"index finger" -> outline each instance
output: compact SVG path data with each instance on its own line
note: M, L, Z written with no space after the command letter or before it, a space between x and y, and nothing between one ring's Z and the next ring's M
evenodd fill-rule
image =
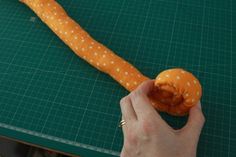
M153 106L152 106L150 101L148 97L147 96L148 92L151 91L154 85L154 81L152 80L148 80L141 84L135 91L131 92L129 96L132 103L132 105L136 113L137 117L137 118L141 117L145 115L154 114L158 115L156 111Z
M138 92L142 93L142 94L146 95L153 89L154 85L154 80L146 80L148 81L144 81L140 86L139 85L135 91Z

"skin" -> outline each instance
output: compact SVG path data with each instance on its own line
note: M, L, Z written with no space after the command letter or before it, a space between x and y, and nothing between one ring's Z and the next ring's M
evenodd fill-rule
M195 157L197 150L197 146L200 134L205 121L205 118L202 112L201 106L200 102L196 105L190 109L188 120L186 125L182 128L178 130L175 130L168 125L161 117L158 113L150 103L147 95L154 86L154 80L148 80L141 84L137 89L132 92L127 96L121 99L120 104L122 113L122 117L126 122L126 124L122 126L124 137L124 143L121 154L121 157L174 157Z
M61 5L54 0L19 0L29 6L48 27L67 45L74 51L74 53L102 72L108 74L130 92L136 89L143 82L150 79L129 63L114 53L114 52L95 40L75 21L68 15ZM158 110L176 116L183 116L188 113L190 108L198 102L202 95L202 91L200 83L195 76L190 73L179 68L172 69L169 69L162 72L157 76L155 84L156 84L156 92L154 91L150 94L150 98L152 101L152 105Z

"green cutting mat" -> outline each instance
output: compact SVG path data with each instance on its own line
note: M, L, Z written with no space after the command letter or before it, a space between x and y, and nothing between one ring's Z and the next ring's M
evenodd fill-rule
M77 56L46 27L30 9L16 0L0 0L0 135L49 148L85 157L98 156L118 156L122 146L123 139L121 129L117 127L120 119L119 99L129 93L108 76L96 70ZM232 0L90 0L61 0L59 1L72 17L82 25L94 38L103 43L133 64L146 75L153 78L164 69L175 67L182 67L194 73L200 80L204 89L202 103L204 112L207 120L200 139L198 150L198 156L224 157L235 156L236 152L236 114L235 99L236 95L235 70L235 51L233 51L233 18L236 12L232 8ZM176 118L161 114L173 127L180 127L186 122L186 118Z

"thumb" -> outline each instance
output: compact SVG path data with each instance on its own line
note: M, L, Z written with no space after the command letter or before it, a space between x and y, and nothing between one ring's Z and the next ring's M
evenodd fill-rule
M197 138L199 137L202 129L205 122L205 118L202 111L201 107L201 103L199 101L199 103L190 109L189 116L187 123L184 127L183 130L185 133L191 136L195 136Z

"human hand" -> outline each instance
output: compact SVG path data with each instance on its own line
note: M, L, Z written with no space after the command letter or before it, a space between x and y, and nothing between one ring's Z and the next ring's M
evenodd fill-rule
M200 102L196 106L192 107L189 113L189 117L186 125L182 128L178 130L175 130L168 125L161 117L158 113L152 106L147 96L148 92L153 88L154 84L153 80L145 81L145 82L127 96L121 99L120 103L122 114L122 119L124 119L126 123L122 126L124 137L124 143L121 154L121 157L187 157L195 157L196 155L197 146L200 134L205 121L204 115L203 115Z

